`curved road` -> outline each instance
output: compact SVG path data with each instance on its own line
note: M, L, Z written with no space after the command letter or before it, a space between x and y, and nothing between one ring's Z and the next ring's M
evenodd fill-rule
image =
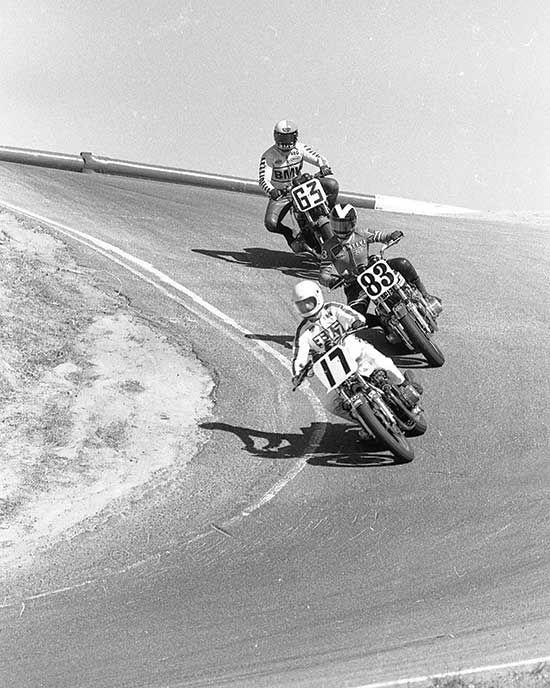
M406 235L398 248L415 262L429 287L445 301L438 341L448 358L442 369L427 369L413 356L397 358L398 365L419 367L430 429L415 441L416 458L410 465L394 466L387 455L358 453L353 435L332 421L327 427L312 396L290 393L283 363L297 322L288 295L295 279L308 275L308 268L261 228L264 200L230 193L3 164L1 199L102 239L149 263L238 323L240 331L168 285L165 293L125 268L69 239L81 262L97 268L107 290L114 276L122 279L135 310L167 330L171 339L190 338L198 355L212 367L217 378L216 417L205 425L210 440L177 484L159 485L124 509L97 520L94 529L37 557L31 571L5 572L5 600L0 612L0 686L25 687L298 686L355 688L373 683L550 655L550 477L548 441L550 356L547 303L550 244L548 229L480 221L366 213L361 216L379 228L401 228Z

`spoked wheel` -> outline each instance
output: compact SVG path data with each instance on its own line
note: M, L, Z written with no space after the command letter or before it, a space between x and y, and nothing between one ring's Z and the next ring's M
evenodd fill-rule
M368 403L365 402L355 409L359 421L364 428L369 431L383 444L389 449L400 462L409 462L413 460L414 456L414 451L403 433L397 425L392 426L388 426L382 423Z

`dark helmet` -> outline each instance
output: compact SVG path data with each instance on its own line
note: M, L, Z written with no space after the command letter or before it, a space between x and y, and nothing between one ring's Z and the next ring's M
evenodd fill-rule
M277 122L274 128L274 133L273 133L276 146L282 151L287 152L291 150L296 144L298 137L298 129L296 124L289 120L282 120Z
M334 234L339 239L344 241L350 237L354 230L357 222L357 212L354 206L350 204L343 205L341 204L336 204L332 209L330 215L330 224Z

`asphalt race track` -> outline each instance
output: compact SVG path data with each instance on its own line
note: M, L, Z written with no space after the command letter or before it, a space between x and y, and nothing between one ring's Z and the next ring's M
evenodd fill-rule
M96 267L106 290L121 282L134 310L166 330L174 341L190 337L197 355L213 369L217 382L215 419L205 425L210 439L176 484L158 485L132 504L109 513L94 529L37 557L31 572L3 572L8 594L0 611L0 685L9 688L104 688L188 686L357 688L373 683L550 655L550 532L548 275L550 271L550 236L544 227L361 211L361 219L375 228L401 228L406 236L391 255L407 255L445 306L438 341L447 358L444 367L430 370L416 356L397 356L398 365L413 367L424 385L428 432L413 440L417 457L408 465L394 465L388 454L360 450L353 434L332 420L326 425L313 396L290 392L289 374L279 357L288 358L297 320L288 297L297 278L316 275L309 264L285 251L282 240L263 230L264 199L235 193L5 164L0 165L1 199L105 241L149 263L238 323L241 331L170 287L165 287L178 301L120 265L68 238L83 265Z

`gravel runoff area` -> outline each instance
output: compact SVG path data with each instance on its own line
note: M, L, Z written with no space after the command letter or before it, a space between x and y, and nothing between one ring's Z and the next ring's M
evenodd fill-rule
M197 425L212 415L214 381L191 350L180 350L128 305L128 300L115 288L102 288L95 270L78 266L67 247L45 229L0 210L0 319L0 565L24 566L34 551L85 529L90 518L154 476L170 480L170 468L181 468L200 448L206 437Z

